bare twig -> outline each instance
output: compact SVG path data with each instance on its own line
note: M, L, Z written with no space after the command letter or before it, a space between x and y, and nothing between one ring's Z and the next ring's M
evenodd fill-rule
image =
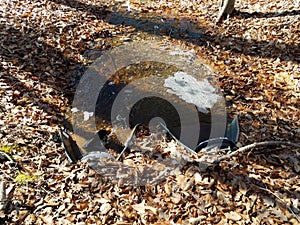
M119 161L120 161L121 158L123 154L128 147L131 141L131 140L133 137L136 130L136 128L141 124L136 124L132 130L129 136L126 141L123 149L119 155L116 160Z
M188 150L190 154L195 155L193 154L197 154L195 151L187 146L178 139L174 136L176 135L173 135L171 131L162 123L159 124L166 130L166 133L167 131L169 135L170 134L173 139L178 143Z
M257 199L257 192L258 194L257 189L264 191L272 195L279 200L278 202L282 204L284 206L291 212L298 222L300 222L300 219L298 215L297 216L289 205L288 207L288 204L273 191L267 188L261 187L253 183L250 178L246 178L246 183L249 184L252 189L252 190L256 191L256 197L254 201L252 202L252 206L250 207L251 209L254 205ZM239 175L231 174L234 176L239 180L242 180L240 176ZM289 191L289 190L284 189L284 190Z
M233 156L239 154L237 153L245 152L253 148L265 146L276 145L288 145L293 146L299 148L300 148L300 145L295 143L283 141L265 141L263 142L255 142L255 143L244 146L235 151L230 153L230 154L225 155L214 161L214 164L217 164L226 159L233 157Z
M260 186L255 185L255 187L267 192L274 196L278 199L279 199L280 202L289 210L298 221L299 223L300 221L300 220L299 216L296 215L291 208L291 207L288 206L283 199L282 199L276 194L272 191L266 188L258 187Z
M43 204L35 208L36 209L32 212L35 214L40 210L47 207L56 207L60 205L59 203L54 203L50 204L52 203L46 203L48 204Z

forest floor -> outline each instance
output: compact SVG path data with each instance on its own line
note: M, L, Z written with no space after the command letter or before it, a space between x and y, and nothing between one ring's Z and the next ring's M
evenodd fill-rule
M300 130L299 98L300 92L300 2L296 0L236 0L236 13L220 24L214 24L219 10L216 0L148 1L132 0L128 1L88 0L0 0L0 151L11 156L11 162L0 153L0 182L4 182L7 201L2 200L5 206L0 212L0 224L300 224L300 155L299 148L288 146L257 148L224 161L217 167L203 172L194 164L187 164L176 174L157 184L137 187L122 185L116 185L81 162L70 164L59 139L62 118L69 112L75 92L73 75L92 62L87 56L91 48L101 54L124 43L148 39L158 39L192 50L215 71L228 105L228 116L238 116L241 130L239 147L259 141L288 141L299 144Z

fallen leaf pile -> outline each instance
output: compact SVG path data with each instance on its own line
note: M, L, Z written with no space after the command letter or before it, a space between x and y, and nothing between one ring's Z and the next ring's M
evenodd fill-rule
M6 194L0 201L0 224L188 224L300 224L300 154L298 148L285 146L253 149L253 151L235 156L204 172L193 163L188 164L159 184L136 187L117 184L95 172L85 162L70 165L61 145L58 135L62 118L70 109L78 80L88 65L106 51L127 42L151 39L168 41L188 49L194 49L203 60L215 70L228 104L228 112L230 116L238 115L241 127L240 146L259 141L275 140L299 143L300 131L299 99L300 93L300 2L296 0L236 0L236 13L216 26L215 21L218 11L217 1L185 1L95 0L0 0L0 151L5 153L0 155L0 181ZM7 159L6 153L12 160Z

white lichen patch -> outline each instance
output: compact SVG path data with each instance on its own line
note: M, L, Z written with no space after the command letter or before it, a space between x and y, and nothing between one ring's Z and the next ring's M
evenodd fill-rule
M176 95L185 101L194 105L197 106L198 110L204 113L208 113L208 109L212 108L215 103L222 97L217 94L215 88L205 79L199 81L192 76L184 72L179 71L179 72L174 73L174 76L168 77L164 82L164 86L168 88L167 92Z

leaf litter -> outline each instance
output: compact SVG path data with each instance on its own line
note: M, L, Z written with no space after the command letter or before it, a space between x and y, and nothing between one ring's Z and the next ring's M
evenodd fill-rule
M299 143L299 82L300 76L299 53L299 1L248 1L236 1L236 13L219 25L214 24L218 8L216 1L100 1L88 0L74 1L26 0L16 1L0 1L0 55L1 59L0 76L0 143L3 150L11 146L0 159L1 193L6 192L0 200L0 224L263 224L298 224L300 215L300 188L299 175L300 161L299 148L288 146L255 148L247 154L239 154L221 162L214 170L200 171L197 165L191 163L181 168L179 172L156 185L147 185L137 188L120 184L116 185L94 171L85 163L69 164L58 137L62 117L70 108L74 91L70 84L75 71L91 63L91 55L97 56L107 50L128 41L159 38L195 50L204 61L218 72L219 83L228 102L228 112L232 117L238 114L241 127L240 146L260 141L287 141ZM21 175L23 182L17 182Z

